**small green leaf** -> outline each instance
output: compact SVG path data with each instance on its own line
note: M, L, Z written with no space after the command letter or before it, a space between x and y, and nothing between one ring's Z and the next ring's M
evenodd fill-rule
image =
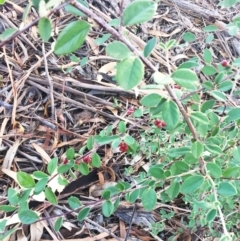
M207 125L209 124L209 120L206 114L205 114L201 112L195 111L197 112L192 112L191 115L191 119L195 120L196 122L202 124Z
M148 171L148 175L151 176L155 177L153 178L161 179L165 178L164 173L162 169L159 165L153 165L155 166L151 166Z
M42 192L46 186L46 185L48 182L48 178L43 178L37 182L35 186L34 193L34 194L38 194Z
M216 101L214 100L209 100L205 102L204 102L201 107L201 112L203 112L203 113L210 109L212 109L214 106Z
M208 211L206 218L208 222L212 222L210 221L214 220L214 218L215 218L217 214L217 210L216 209L212 209Z
M111 34L104 34L101 38L95 39L94 42L96 45L103 45L111 36Z
M126 135L124 138L125 143L130 146L134 144L135 143L135 139L129 135Z
M234 185L229 182L221 182L219 185L218 189L217 190L218 194L224 196L229 196L227 197L233 196L237 194L237 191Z
M139 189L135 189L134 191L130 192L129 196L129 200L127 200L131 203L134 203L137 199L139 195L140 191Z
M39 33L41 37L44 42L48 42L48 41L51 36L52 26L50 20L47 18L41 18L38 23L38 27Z
M196 89L199 83L198 78L196 74L196 73L189 69L178 69L171 75L172 79L179 85L188 89Z
M225 123L228 123L232 121L235 121L240 119L240 107L237 107L232 109L228 112L228 116L225 121L227 122Z
M143 97L140 102L141 104L147 107L155 107L159 104L162 99L162 97L158 94L154 93L150 93L152 94L149 94Z
M0 208L0 210L3 210L5 212L12 212L17 208L15 206L7 205L1 205Z
M193 193L199 189L202 184L204 180L203 176L199 175L194 175L196 176L191 176L185 179L183 183L181 188L181 192L184 194L189 194Z
M0 39L1 41L5 41L6 40L10 37L16 32L17 32L17 29L13 28L10 28L6 29L6 30L1 33L3 34L0 34Z
M79 222L80 220L80 222L84 220L88 215L90 211L90 208L88 207L86 207L82 209L79 211L77 218Z
M209 49L205 49L203 53L204 61L209 64L211 63L212 59L212 54L210 50Z
M52 175L55 170L56 170L58 162L58 158L57 157L53 157L55 158L52 158L49 162L47 166L47 170L50 175Z
M225 81L224 81L219 84L218 89L220 91L226 92L232 89L233 85L233 82L229 80Z
M226 100L226 98L225 94L219 91L215 90L214 90L209 93L209 94L215 98L216 100L225 102Z
M88 175L89 173L89 168L87 164L85 163L80 163L79 167L79 171L80 171L82 175Z
M240 146L236 147L238 146L234 146L232 149L232 153L235 160L239 161L240 159Z
M157 38L153 38L149 40L144 48L144 52L142 53L144 53L144 57L148 57L150 55L154 48L157 42Z
M102 208L102 212L105 217L110 217L113 213L114 209L114 205L111 201L107 200L103 203Z
M180 184L176 182L172 182L168 189L167 188L166 192L171 200L172 200L177 197L180 191Z
M223 0L223 5L225 8L229 8L236 4L238 1L239 0Z
M77 197L72 196L68 198L68 203L71 209L75 209L79 208L82 204L81 203Z
M72 148L68 148L66 152L66 156L68 160L73 160L75 156L75 150Z
M48 187L46 187L45 192L45 196L47 200L51 203L56 205L58 202L56 195L54 194L52 190Z
M92 156L92 160L91 163L92 167L94 167L99 168L101 165L101 160L100 156L96 153L95 152Z
M49 176L45 173L40 171L35 171L34 170L33 175L35 178L35 179L39 179L46 178Z
M221 177L222 173L222 171L220 167L215 163L211 162L212 163L207 163L207 166L206 164L207 169L212 177L217 178Z
M132 89L140 83L144 75L144 66L140 59L135 57L129 57L125 59L117 65L117 71L116 80L117 78L119 84L123 89L128 90Z
M202 155L203 151L203 146L201 142L197 141L195 141L192 145L192 153L195 158L198 158Z
M105 145L110 143L119 139L119 136L118 135L115 135L111 136L104 136L96 140L96 142L100 145Z
M183 63L177 68L180 69L189 69L194 67L198 67L200 65L196 62L192 61L188 61Z
M69 164L65 165L62 165L58 167L57 172L57 173L61 174L65 173L71 169L72 165L67 165Z
M93 149L94 139L93 135L92 137L91 135L89 138L88 136L87 143L87 147L89 151Z
M150 20L151 20L155 13L157 8L157 3L154 2L149 0L138 0L140 1L135 1L129 4L128 4L123 13L123 24L124 26L128 26L137 24L149 21Z
M54 49L55 54L59 55L63 55L71 53L75 51L80 48L80 47L83 43L90 29L90 25L86 22L81 20L77 21L74 21L68 24L62 31L58 36Z
M39 218L36 212L35 212L31 210L23 210L25 211L20 211L18 214L19 220L20 218L21 223L28 225L33 223L37 221Z
M218 155L222 154L222 147L221 149L218 145L212 144L205 144L205 148L210 152L213 154L220 154Z
M118 125L118 130L119 128L120 133L124 134L126 131L126 123L124 121L120 121Z
M56 221L54 225L54 229L57 233L59 231L62 226L63 222L63 217L59 217Z
M218 31L218 28L214 25L209 25L205 27L202 29L206 32L213 32Z
M163 106L162 113L162 117L166 124L168 129L174 129L178 124L180 120L180 113L178 107L174 102L170 100L171 101L166 101Z
M132 53L126 45L119 41L115 41L107 45L106 49L106 53L110 56L118 60L122 60L132 55Z
M233 167L228 167L223 173L223 177L232 178L237 178L239 176L240 172L240 168L235 166L231 166Z
M149 188L145 190L141 196L141 200L144 208L146 211L152 211L154 208L156 204L157 200L157 195L154 189L150 188Z
M0 0L0 5L3 5L5 2L5 0Z
M173 163L170 169L170 170L172 174L173 175L177 175L188 171L189 170L189 166L186 162L182 161L177 161Z
M204 66L202 69L202 71L205 75L210 76L214 75L218 72L217 71L213 66L207 65L208 66Z
M192 42L195 41L196 38L194 34L190 32L185 32L187 33L184 33L182 37L184 41L188 42Z
M17 180L19 185L25 188L29 188L30 189L35 187L35 182L33 178L27 173L23 172L17 172Z

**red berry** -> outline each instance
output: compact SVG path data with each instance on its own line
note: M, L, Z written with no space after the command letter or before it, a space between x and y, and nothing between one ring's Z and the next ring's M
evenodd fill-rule
M163 120L162 123L161 123L164 128L166 125L166 124Z
M91 162L91 156L89 155L83 157L83 162L87 163L87 164Z
M221 63L221 64L223 67L227 67L228 65L228 61L227 60L223 60Z
M134 111L134 107L130 107L127 111L127 115L131 115Z
M122 152L127 152L128 148L128 146L125 142L121 142L119 145L119 150Z
M82 162L78 159L76 161L75 159L75 164L78 165Z
M68 159L66 157L63 161L63 164L68 164Z
M174 84L174 88L177 89L181 89L181 86L180 86L176 84Z

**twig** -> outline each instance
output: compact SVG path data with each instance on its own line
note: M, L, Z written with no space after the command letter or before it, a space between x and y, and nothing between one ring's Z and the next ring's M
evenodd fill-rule
M50 93L48 94L50 94L51 106L51 112L52 120L55 120L55 111L54 104L53 89L52 79L49 74L48 67L48 65L46 56L45 51L45 45L43 41L42 43L42 47L44 62L45 66L45 70L49 85L50 89Z
M15 38L25 31L32 27L33 26L37 24L40 19L40 17L37 18L27 25L21 29L20 29L17 31L7 39L6 40L1 42L0 44L0 48L6 45L6 43L7 43ZM72 0L69 0L64 3L58 6L50 11L47 16L48 17L54 13L58 11L68 4L71 3Z
M135 202L134 206L131 218L129 225L129 226L125 239L125 241L129 240L128 239L132 224L134 215L135 215L136 208L136 204Z
M89 17L91 18L104 28L110 33L122 42L126 44L128 48L140 58L146 66L148 66L153 72L157 72L158 70L152 63L139 52L135 46L130 43L125 37L113 28L108 25L104 20L100 18L90 10L85 7L81 4L76 1L78 0L73 0L72 5L84 13ZM165 86L165 87L173 101L176 103L186 122L192 134L194 139L197 140L198 138L196 131L191 121L180 100L179 100L170 86Z

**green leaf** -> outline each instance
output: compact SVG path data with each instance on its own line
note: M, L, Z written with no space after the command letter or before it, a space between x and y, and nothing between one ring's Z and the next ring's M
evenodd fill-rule
M177 197L180 191L180 184L176 182L172 182L168 189L167 188L166 192L171 200L172 200Z
M96 153L95 152L92 156L92 160L91 163L92 167L94 167L99 168L101 165L101 160L100 156Z
M212 144L205 144L205 148L210 152L213 154L220 154L218 155L222 154L222 147L221 149L218 145Z
M162 112L162 117L166 124L168 129L174 129L178 124L180 120L180 115L178 107L174 102L170 100L171 101L166 101L163 107Z
M55 158L52 158L49 162L47 166L47 170L50 175L52 175L55 170L56 170L58 162L58 158L57 157L53 157Z
M209 120L206 114L205 114L201 112L195 111L197 112L192 112L191 115L191 119L195 120L196 122L202 124L207 125L209 124Z
M182 161L177 161L173 163L170 169L170 170L172 174L173 175L177 175L188 171L189 170L189 166L186 162Z
M89 151L93 149L94 139L94 138L95 137L92 136L88 137L87 141L87 145L86 145Z
M177 68L180 69L189 69L194 67L198 67L200 65L196 62L192 61L188 61L183 63Z
M102 208L102 212L105 217L110 217L113 213L114 209L114 205L111 201L107 200L103 203Z
M115 41L107 45L106 50L107 55L108 55L118 60L122 60L126 58L131 56L132 54L132 53L126 45L119 41Z
M196 89L199 83L198 78L196 74L196 73L189 69L178 69L171 75L172 79L179 85L188 89Z
M214 90L209 93L209 94L217 100L225 102L226 101L226 97L225 94L219 91L215 90Z
M0 5L3 5L5 2L5 0L0 0Z
M239 0L223 0L223 5L225 8L229 8L236 4L238 1Z
M185 32L187 33L184 33L182 37L184 41L188 42L192 42L195 41L196 38L194 34L190 32Z
M201 107L201 112L203 112L203 113L210 109L212 109L214 106L216 101L214 100L209 100L205 102L204 102Z
M0 208L0 210L3 210L5 212L12 212L17 208L15 206L7 205L1 205Z
M9 203L13 205L17 205L19 201L18 192L14 189L10 187L7 189L7 196Z
M144 208L146 211L152 211L154 208L156 204L157 200L157 196L155 190L151 188L149 188L145 190L141 196L141 200Z
M220 91L226 92L232 89L233 85L233 82L229 80L225 81L224 81L219 84L218 89Z
M90 211L90 208L88 207L86 207L82 209L79 211L77 218L79 222L80 220L80 222L84 220L88 215Z
M235 166L231 166L233 167L228 167L223 173L223 177L232 178L237 178L239 176L240 172L240 168Z
M48 42L49 38L51 37L51 33L52 29L51 22L48 18L41 18L38 23L38 28L40 36L44 42Z
M81 203L77 197L72 196L68 198L68 203L71 209L75 209L79 208L82 204Z
M140 102L141 104L147 107L155 107L159 104L162 99L162 97L158 94L154 93L150 93L152 94L149 94L143 97Z
M214 75L218 72L217 71L213 66L206 65L208 66L204 66L202 69L202 71L205 75L210 76Z
M94 42L96 45L103 45L111 36L111 34L104 34L101 38L95 39Z
M62 226L63 222L63 217L59 217L56 221L54 225L54 229L57 233L59 231Z
M155 166L151 166L148 171L148 175L151 176L155 177L153 178L161 179L165 178L164 173L162 169L159 165L153 165Z
M150 55L154 48L157 42L157 38L153 38L149 40L144 48L144 53L143 51L144 57L148 57Z
M229 196L227 197L233 196L237 194L237 191L234 185L229 182L220 182L220 183L217 190L218 194L224 196Z
M80 162L79 169L80 173L83 175L88 175L89 173L89 168L87 164L82 162L81 164Z
M10 28L6 29L6 30L1 33L3 34L0 34L0 39L1 41L5 41L6 40L10 37L16 32L17 32L17 29L13 28Z
M117 78L119 84L123 89L128 90L132 89L140 83L144 75L144 66L140 59L135 57L129 57L125 59L117 65L117 71L116 80Z
M48 178L43 178L37 182L35 186L34 193L34 194L38 194L42 192L43 191L45 187L48 182Z
M207 166L207 169L212 177L217 178L221 177L222 173L222 171L220 167L215 163L207 163L206 168Z
M213 32L218 31L218 28L214 25L209 25L205 27L202 29L206 32Z
M19 185L25 188L29 188L30 189L35 187L35 182L33 178L27 173L23 172L17 172L17 180Z
M34 170L33 175L35 178L35 179L39 179L46 178L49 176L45 173L40 171L35 171Z
M142 0L138 0L140 1L135 1L129 4L128 4L123 13L123 24L124 26L128 26L137 24L141 23L146 22L152 19L156 11L157 7L157 3L152 2L154 1Z
M58 167L57 172L57 173L61 174L65 173L71 169L72 165L66 164L68 165L62 165Z
M28 225L33 223L37 221L39 218L36 212L35 212L31 210L23 210L25 211L20 211L18 214L19 220L20 218L21 223Z
M118 125L118 130L119 128L120 133L124 134L126 131L126 125L125 121L120 121Z
M214 40L214 35L212 34L210 34L206 37L205 41L208 45L209 44Z
M75 150L72 148L68 148L66 152L66 156L68 160L73 160L75 156Z
M214 218L215 218L217 214L217 210L216 209L212 209L208 211L206 218L208 222L212 222L210 221L214 220Z
M78 9L69 4L68 3L65 7L65 10L68 12L73 14L74 15L82 17L85 17L86 15ZM81 0L77 0L77 2L81 4L87 8L88 8L88 5L85 1Z
M173 79L170 76L157 71L157 73L156 71L153 75L153 78L154 82L158 84L157 86L156 84L157 89L161 88L161 85L166 85L174 83Z
M209 49L205 49L203 53L203 57L205 62L209 64L211 63L212 59L212 54L210 50Z
M196 176L191 176L185 179L183 183L181 188L181 192L184 194L189 194L193 193L198 190L204 181L204 180L203 176L199 175L194 175Z
M139 189L135 189L135 190L129 193L129 200L127 200L131 203L134 203L137 199L140 193L140 190Z
M46 187L45 192L45 196L47 200L51 203L56 205L58 202L56 195L54 194L52 190L48 187Z
M86 22L81 20L77 21L74 21L67 25L58 36L54 49L55 54L59 55L63 55L71 53L75 51L80 48L80 47L83 43L90 29L90 25Z
M196 158L198 158L202 155L203 151L203 146L201 142L197 141L196 141L192 144L192 148L191 148L193 156Z
M134 144L135 143L135 139L129 135L126 135L124 138L125 143L130 146Z
M228 112L228 116L225 121L227 122L225 123L228 123L232 121L235 121L240 119L240 107L235 107L237 108L232 109Z
M238 146L234 146L232 149L232 153L235 160L240 161L240 146L236 147Z

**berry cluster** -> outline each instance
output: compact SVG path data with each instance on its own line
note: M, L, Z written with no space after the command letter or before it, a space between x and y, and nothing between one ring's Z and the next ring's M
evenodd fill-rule
M166 126L166 123L163 121L157 119L157 120L154 121L154 125L160 129Z
M119 145L119 148L120 152L127 152L128 148L128 146L125 142L121 142Z

